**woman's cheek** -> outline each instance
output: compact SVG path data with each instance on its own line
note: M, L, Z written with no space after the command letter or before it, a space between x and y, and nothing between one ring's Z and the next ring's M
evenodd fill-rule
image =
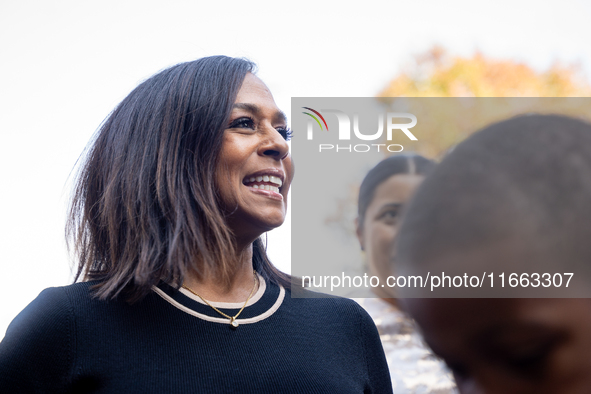
M373 227L370 237L372 244L371 256L367 256L372 260L372 264L375 268L377 272L383 272L388 265L390 251L395 236L395 232L392 227L383 223L376 223Z

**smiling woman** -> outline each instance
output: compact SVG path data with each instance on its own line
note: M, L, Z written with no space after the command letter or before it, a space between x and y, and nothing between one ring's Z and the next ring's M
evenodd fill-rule
M72 392L113 393L117 392L266 393L391 393L388 369L376 329L370 317L354 301L337 298L291 298L291 284L299 282L276 269L268 259L260 235L283 224L293 167L287 141L292 137L284 114L278 109L267 86L253 74L254 65L246 60L217 56L177 65L161 72L139 85L108 117L93 140L81 168L71 207L68 234L79 261L75 285L46 289L14 319L0 345L0 387L9 392Z
M293 174L292 162L287 142L291 137L291 132L287 125L286 116L277 107L269 90L259 78L250 73L245 76L230 117L229 127L224 134L220 161L216 177L222 204L225 210L232 213L229 217L239 245L248 245L262 233L270 230L282 224L285 218L287 203L287 195Z
M101 128L82 168L73 202L68 230L80 257L78 275L100 280L94 287L99 298L112 298L122 293L130 301L140 300L162 279L175 287L183 283L205 288L203 294L213 292L224 299L238 299L252 287L252 265L249 258L254 253L255 268L265 277L285 286L289 286L290 278L273 267L266 257L259 235L283 223L287 199L252 199L243 183L244 176L253 171L280 173L285 182L283 193L287 196L292 175L291 162L286 141L288 137L286 119L277 108L267 87L251 72L255 65L246 61L219 57L175 66L156 75L137 87L116 109ZM215 277L214 286L200 285L207 276ZM257 213L246 220L247 211Z

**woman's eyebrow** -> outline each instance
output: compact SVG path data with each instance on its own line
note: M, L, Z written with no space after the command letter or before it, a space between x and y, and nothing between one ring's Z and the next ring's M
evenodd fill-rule
M242 109L250 112L254 114L254 115L258 115L262 112L260 107L258 105L249 103L235 103L232 108ZM273 121L278 122L283 122L287 123L287 117L283 111L277 110L273 117Z
M402 207L403 205L403 203L387 203L383 205L382 205L381 209L390 208L394 208L398 209Z

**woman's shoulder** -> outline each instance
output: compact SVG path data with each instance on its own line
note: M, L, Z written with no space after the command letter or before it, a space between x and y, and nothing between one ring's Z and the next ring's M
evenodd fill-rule
M76 316L82 310L88 309L91 304L98 301L92 297L92 286L97 282L81 282L64 286L46 288L15 317L8 327L5 339L26 337L45 338L52 335L61 336L74 328Z
M46 288L30 303L17 315L8 327L6 337L10 338L13 333L20 336L34 333L30 332L51 334L51 332L60 331L68 327L58 327L67 323L73 318L74 312L74 303L72 303L72 299L83 297L90 298L90 283L84 282L66 286Z
M89 293L89 284L80 283L68 286L48 288L44 290L16 316L10 324L0 345L0 386L15 388L14 392L27 391L35 391L33 387L61 387L70 375L70 371L75 359L76 335L76 322L74 308L71 300L76 293L82 294Z
M97 281L88 281L84 282L79 282L67 285L61 286L49 287L42 290L33 302L42 302L46 300L57 301L68 299L72 297L83 296L91 297L92 289L93 285L100 283Z
M321 337L325 348L332 346L347 350L350 354L354 354L357 361L361 363L368 376L369 383L372 387L372 392L391 392L390 378L384 353L377 329L370 315L354 300L346 298L317 293L303 289L292 291L291 297L286 297L290 301L289 306L301 326L308 327L312 337Z
M290 293L290 306L295 309L301 309L307 314L319 313L325 316L329 316L333 318L344 319L350 320L354 318L364 323L370 322L373 326L373 321L367 312L356 302L352 299L315 292L305 289L299 288L297 289L292 289Z

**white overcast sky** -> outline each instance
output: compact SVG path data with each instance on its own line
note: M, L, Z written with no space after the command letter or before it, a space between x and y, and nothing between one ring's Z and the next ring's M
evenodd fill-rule
M523 61L542 71L556 61L580 63L587 76L591 78L591 52L589 22L591 18L591 3L582 0L522 1L517 0L375 1L352 2L316 1L281 2L275 1L138 1L112 0L66 1L2 0L0 8L0 181L2 186L0 197L0 339L11 319L45 287L69 284L72 278L64 241L65 206L69 193L68 176L89 138L114 106L141 81L167 66L209 55L245 56L258 63L260 76L271 89L279 106L289 115L291 96L373 96L415 55L439 43L454 54L471 55L477 48L487 56ZM269 235L271 259L283 270L290 271L289 222ZM294 187L298 187L297 172Z

